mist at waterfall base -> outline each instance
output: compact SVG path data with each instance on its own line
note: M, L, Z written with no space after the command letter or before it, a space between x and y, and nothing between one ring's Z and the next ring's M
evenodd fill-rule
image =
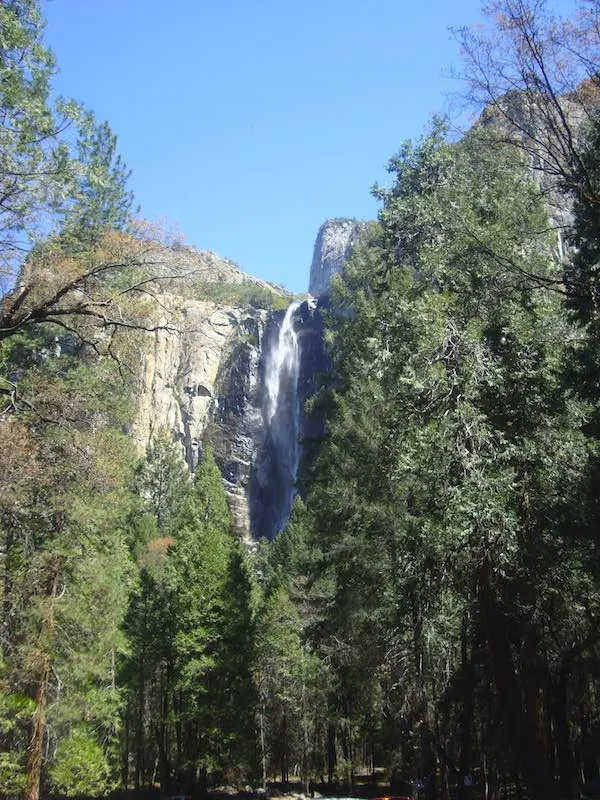
M299 383L301 352L300 342L295 326L295 314L301 303L293 302L286 311L280 324L274 324L269 332L265 346L263 382L263 405L262 409L265 432L264 452L265 456L261 469L266 473L263 483L268 489L258 503L253 503L254 508L260 508L260 520L255 520L253 527L260 535L272 539L286 525L297 490L295 484L300 455L300 412Z

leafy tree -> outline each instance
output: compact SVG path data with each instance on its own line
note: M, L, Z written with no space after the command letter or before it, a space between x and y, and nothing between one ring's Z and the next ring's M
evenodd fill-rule
M4 447L10 444L17 430L21 440L14 458L5 465L6 490L2 497L2 602L4 611L2 637L2 683L9 697L26 696L34 707L23 748L23 729L19 725L2 741L6 753L28 751L25 773L25 797L36 799L46 775L46 742L67 739L75 726L83 727L104 751L107 764L112 762L119 729L120 694L116 684L116 664L125 646L120 630L127 595L130 567L122 523L129 510L130 495L125 487L131 479L133 461L129 443L112 427L116 421L109 411L111 401L116 415L120 409L109 361L98 369L96 407L91 399L94 388L93 369L64 357L61 376L53 374L53 368L38 370L34 377L47 403L56 404L72 418L69 430L35 414L6 419L0 427ZM28 465L21 475L23 457L27 457Z
M253 586L248 563L248 557L241 542L235 542L230 553L222 594L222 615L214 667L208 675L208 688L206 708L203 712L205 716L218 724L220 741L217 745L219 754L220 768L227 783L237 785L254 784L257 772L257 750L255 724L256 694L253 678L257 632L253 609Z
M467 88L468 101L484 111L483 120L500 126L503 142L517 148L526 156L526 162L548 188L555 188L594 203L598 201L597 184L586 166L578 128L584 120L594 122L597 113L599 50L597 21L598 7L596 0L578 3L579 11L576 19L557 18L544 0L496 0L485 7L487 26L456 31L464 62L462 77Z
M2 76L0 102L3 110L1 132L3 142L1 171L3 191L2 216L1 222L3 275L11 274L15 263L42 222L45 209L59 203L61 181L57 176L65 174L68 159L66 149L57 139L58 129L62 126L49 105L50 78L54 68L54 60L49 50L42 45L41 36L42 21L38 4L29 0L15 0L3 4L0 13L3 41L1 66Z
M145 459L141 461L136 473L136 485L145 505L156 522L157 533L163 536L172 534L173 523L179 514L188 494L189 478L181 451L173 443L168 430L160 430L147 446Z
M104 795L109 785L110 769L102 749L94 739L81 732L74 732L71 738L63 741L59 745L51 771L51 778L53 786L67 797L72 797L84 795Z
M193 487L179 517L177 539L170 562L177 626L175 638L177 689L180 698L178 716L183 729L182 766L189 779L198 772L207 782L208 776L221 768L222 731L217 710L211 704L210 684L217 666L223 619L224 589L233 541L230 516L220 474L211 452L206 449L195 473Z
M135 786L150 785L155 762L162 788L168 791L174 778L178 785L205 786L219 779L244 785L256 772L254 721L255 698L252 677L255 632L252 608L254 591L243 551L231 532L231 520L221 476L209 448L205 449L192 483L182 474L182 462L164 434L154 441L138 474L138 485L154 513L154 539L138 545L140 571L139 582L132 596L126 626L132 646L123 674L130 690L128 718L131 745L135 753Z
M258 696L258 719L263 781L277 770L284 786L289 782L292 765L297 762L301 767L301 777L304 788L308 792L309 782L320 768L320 735L325 725L327 705L327 672L320 658L303 642L301 617L284 586L279 586L266 596L258 614L257 622L256 657L254 675Z
M0 60L0 297L0 343L52 323L54 336L67 331L70 337L116 359L122 365L125 360L114 335L128 329L151 330L167 327L156 304L156 280L167 272L145 230L131 226L133 196L126 186L129 174L116 150L116 139L106 123L98 125L92 113L73 101L51 102L51 83L55 68L54 57L42 40L44 25L37 0L7 0L0 9L2 40ZM0 392L12 411L23 404L17 384L5 374L0 377Z
M270 581L290 588L294 578L301 575L308 558L308 539L310 531L310 519L305 506L299 496L294 501L287 524L273 541L268 554L268 568L270 575L266 587L268 592Z
M62 234L74 236L85 244L92 242L107 227L123 230L130 224L133 206L133 193L125 188L131 173L127 168L117 150L117 139L106 122L98 124L90 112L86 112L81 115L79 136L76 145L76 190L66 212L66 231Z
M175 655L174 641L176 622L173 613L173 595L166 575L169 544L163 539L157 539L148 543L148 557L142 559L140 573L131 593L124 626L129 641L129 651L120 672L120 680L127 689L127 707L124 723L126 735L123 743L124 775L125 786L129 786L129 754L133 755L134 769L133 782L136 789L151 784L154 766L158 759L160 770L158 778L166 791L170 785L171 769L170 754L166 748L169 732L168 719L172 709L175 675L174 667Z
M347 753L353 760L356 746L373 728L373 720L383 719L388 760L433 776L437 759L449 774L464 775L473 750L477 700L455 693L476 670L486 670L500 700L516 760L535 796L550 797L557 791L546 765L550 752L544 732L555 712L548 687L572 647L546 643L546 659L532 659L550 624L566 624L585 585L572 577L589 569L568 509L579 503L590 449L581 428L587 409L563 382L563 366L578 335L560 306L561 293L552 291L559 267L552 260L543 208L509 151L493 149L476 133L451 146L438 126L418 147L406 146L390 165L396 179L391 190L382 191L381 231L357 249L335 289L328 333L337 381L328 392L326 431L320 453L312 466L308 506L315 517L315 533L323 555L312 566L314 586L327 612L315 630L317 644L331 659L339 684L337 705ZM589 642L590 628L584 613L575 624L578 643ZM453 717L461 733L451 744L440 733ZM559 604L551 587L558 581L564 589ZM414 762L412 740L418 743L420 762Z
M94 227L108 225L122 226L129 218L133 197L124 188L128 174L115 154L115 140L106 124L97 126L92 114L73 102L59 101L54 107L50 101L51 80L55 70L54 56L42 41L43 21L37 0L10 0L2 4L0 22L3 33L1 71L0 107L3 111L0 132L3 144L0 171L2 188L1 245L5 274L13 274L31 245L52 232L61 232L67 221L72 234L91 231Z
M174 608L174 590L169 569L169 554L175 542L176 521L190 493L191 485L182 456L167 431L163 429L148 445L144 459L140 461L135 472L135 486L139 499L129 519L130 547L137 560L139 573L131 594L125 624L130 650L120 673L128 691L128 702L125 720L128 736L125 755L125 783L129 782L128 749L132 749L135 761L134 784L136 788L151 783L152 775L148 773L159 760L161 785L167 790L171 779L171 755L168 748L169 724L175 689L175 635L177 624Z

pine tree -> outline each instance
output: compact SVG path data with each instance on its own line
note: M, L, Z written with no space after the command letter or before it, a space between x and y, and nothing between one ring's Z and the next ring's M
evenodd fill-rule
M56 68L54 57L42 40L44 24L37 0L7 0L0 9L0 26L3 38L0 65L0 92L2 155L0 162L0 181L3 187L3 211L0 223L0 256L3 266L0 274L13 275L22 263L22 254L51 231L59 232L68 226L72 234L89 233L94 228L110 225L123 226L130 216L133 196L124 188L128 175L115 151L115 139L107 125L97 125L92 114L73 101L61 101L54 106L51 100L51 81ZM64 132L72 125L78 132L74 147Z
M354 758L357 744L377 717L388 719L387 756L416 771L411 737L418 742L422 769L435 772L432 745L438 738L437 756L449 773L459 761L463 775L474 739L475 705L460 696L455 718L460 724L461 752L439 741L439 729L452 717L444 702L476 667L487 670L500 698L516 761L536 797L556 795L543 733L554 713L544 689L556 667L571 649L546 645L547 659L536 657L547 626L574 616L572 604L583 588L573 577L588 569L566 509L578 503L589 451L581 426L587 409L562 382L562 365L569 354L566 342L577 335L551 286L561 278L551 254L547 222L535 186L528 184L505 150L492 148L476 133L450 146L438 126L419 146L406 146L390 165L396 181L390 190L376 192L382 200L381 227L354 255L334 289L333 309L327 325L338 382L330 391L324 441L310 472L312 484L308 503L323 556L312 567L314 587L323 586L326 615L316 632L318 648L330 654L339 685L338 704L344 757ZM579 616L577 641L585 640L589 632L587 620ZM559 604L551 588L558 581L568 591ZM536 692L545 698L535 714L531 709ZM511 655L520 642L527 642L517 659Z
M124 522L132 501L125 485L131 480L133 460L129 443L113 427L118 403L109 362L95 369L64 359L60 375L53 375L51 370L36 370L35 380L44 385L44 400L76 415L68 431L34 414L4 421L0 431L7 445L15 428L20 432L20 452L27 457L27 470L21 478L19 457L6 464L9 490L2 494L2 599L3 609L2 654L2 685L7 697L28 698L30 725L2 739L2 748L8 759L17 754L25 797L36 799L45 780L51 782L56 760L46 746L49 739L58 744L78 734L102 755L107 788L114 775L121 700L117 684L116 667L125 645L120 628L126 605L131 564L125 543Z

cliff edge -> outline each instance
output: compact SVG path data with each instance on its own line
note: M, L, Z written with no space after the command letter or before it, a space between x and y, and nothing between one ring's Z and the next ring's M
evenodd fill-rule
M350 255L362 231L367 223L353 218L334 218L326 221L319 229L315 243L310 273L309 288L310 294L317 297L326 291L333 274L340 271L343 264Z

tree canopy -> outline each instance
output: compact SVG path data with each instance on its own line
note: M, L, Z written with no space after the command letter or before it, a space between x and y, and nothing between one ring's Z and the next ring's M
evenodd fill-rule
M39 4L33 0L7 0L0 5L0 257L5 285L0 314L0 439L0 798L34 800L45 794L101 796L116 788L204 793L215 787L267 787L270 780L345 795L361 781L361 791L448 798L528 796L537 800L578 797L582 782L599 774L600 582L597 535L600 516L598 249L598 2L585 2L573 20L554 20L543 0L501 0L488 6L488 28L458 32L465 56L466 92L477 104L478 123L458 140L438 118L419 141L404 143L389 162L390 186L373 189L381 207L321 305L329 365L308 405L316 435L302 466L302 492L276 541L244 545L234 535L222 476L206 443L193 475L183 461L181 443L159 425L144 454L136 452L126 432L134 414L135 355L143 345L139 332L162 325L156 294L161 271L147 237L131 229L132 199L113 133L77 103L51 100L54 60L43 41Z

